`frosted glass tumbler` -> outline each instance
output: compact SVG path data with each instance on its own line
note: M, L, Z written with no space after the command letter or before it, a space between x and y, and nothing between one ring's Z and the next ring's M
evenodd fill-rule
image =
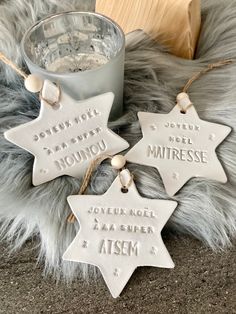
M125 52L125 37L121 28L112 20L102 15L90 12L64 12L46 18L38 22L27 31L22 40L21 47L24 58L31 72L39 75L43 78L59 83L62 86L63 90L76 100L82 100L103 93L111 91L115 94L115 98L109 120L113 120L121 115L123 107L124 62Z

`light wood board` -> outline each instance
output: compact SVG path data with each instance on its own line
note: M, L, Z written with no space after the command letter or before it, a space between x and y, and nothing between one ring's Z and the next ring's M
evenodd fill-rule
M135 30L139 29L143 30L156 40L159 41L169 48L172 53L178 56L189 59L193 58L201 26L200 0L96 0L96 11L111 18L119 24L126 34Z

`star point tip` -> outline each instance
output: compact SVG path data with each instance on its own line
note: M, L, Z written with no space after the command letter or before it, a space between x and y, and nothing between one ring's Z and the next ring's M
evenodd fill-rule
M33 171L32 181L32 185L36 187L37 186L41 185L43 182L40 181L42 180L38 180L38 179L34 172Z
M11 142L12 142L13 138L12 139L12 135L14 135L14 132L11 131L15 128L11 129L10 129L4 132L3 134L5 139Z
M174 264L173 259L169 264L168 268L170 269L174 269L175 267L175 262Z
M174 200L169 201L172 203L172 207L173 211L177 208L178 204L178 202Z
M225 136L228 136L233 130L233 128L228 126L226 126L226 131L227 135Z
M114 102L115 96L113 92L108 92L97 96L94 97L97 98L95 97L103 98L107 98L111 104Z
M224 176L222 173L222 178L218 181L224 184L226 184L228 182L228 178L224 172Z

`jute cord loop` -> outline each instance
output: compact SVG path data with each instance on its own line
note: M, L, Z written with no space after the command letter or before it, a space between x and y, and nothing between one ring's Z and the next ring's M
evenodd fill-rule
M61 99L61 89L59 85L60 84L56 84L56 85L58 89L58 93L57 100L55 101L51 101L47 99L45 99L42 95L42 90L41 90L39 95L39 99L44 101L48 104L53 107L59 104Z
M104 160L108 159L112 160L112 156L108 155L102 155L98 157L91 162L86 172L81 185L78 195L83 195L86 191L90 182L92 175L95 170ZM121 174L121 170L119 170L119 177L122 189L128 190L128 189L131 185L133 181L133 175L131 174L129 182L126 185L123 181ZM74 223L76 219L76 218L72 212L68 217L68 219L67 219L69 223Z

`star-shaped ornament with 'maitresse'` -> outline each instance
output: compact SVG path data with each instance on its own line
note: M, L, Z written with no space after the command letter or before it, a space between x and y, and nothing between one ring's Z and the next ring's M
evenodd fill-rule
M188 181L194 177L203 177L225 183L227 178L223 168L217 157L215 149L231 132L231 128L227 126L209 122L200 119L194 107L190 101L187 94L181 93L179 96L179 102L186 105L189 109L182 111L178 103L169 114L160 114L144 112L139 112L138 115L143 135L143 138L125 155L128 161L157 168L159 172L168 195L173 196Z
M125 184L130 180L131 176L128 170L123 170L113 183L106 193L102 195L76 195L67 197L69 204L73 212L80 224L80 231L66 251L63 256L64 260L84 263L94 265L99 268L108 287L113 297L118 297L134 271L139 266L148 266L168 268L173 268L174 264L165 246L161 237L161 231L177 206L177 202L165 200L148 199L140 196L133 181L129 187L127 193L122 193L121 179Z
M60 89L51 82L46 80L43 87L42 92L41 107L39 116L34 120L9 130L4 133L6 139L29 152L35 156L33 168L33 176L32 181L35 186L49 181L63 175L68 175L74 177L82 177L91 161L101 154L115 154L128 148L129 144L123 139L108 128L107 124L114 97L113 93L106 93L95 97L80 101L74 100L61 90L59 102L54 105L49 105L58 99Z

